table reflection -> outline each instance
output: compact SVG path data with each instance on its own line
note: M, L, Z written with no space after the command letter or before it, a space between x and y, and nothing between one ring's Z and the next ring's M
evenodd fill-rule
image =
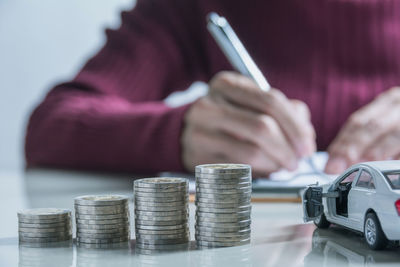
M324 267L341 265L346 266L359 265L370 266L376 263L398 263L400 260L400 248L394 244L392 244L384 250L380 251L370 250L362 236L354 232L338 227L331 227L328 229L315 229L312 238L312 251L304 258L304 266L322 266Z
M68 241L64 242L40 243L19 243L19 259L18 266L32 266L52 266L56 265L61 267L66 266L72 266L73 262L73 246L72 241Z

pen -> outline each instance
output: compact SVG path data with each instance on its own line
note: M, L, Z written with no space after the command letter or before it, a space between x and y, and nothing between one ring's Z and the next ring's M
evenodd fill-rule
M245 48L225 18L220 16L214 12L208 13L208 20L207 27L209 31L233 67L240 73L249 77L253 79L260 88L264 91L268 91L271 87L270 85Z

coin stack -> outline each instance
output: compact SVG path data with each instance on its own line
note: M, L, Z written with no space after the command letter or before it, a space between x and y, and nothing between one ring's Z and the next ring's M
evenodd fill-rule
M116 195L93 195L89 196L83 196L75 198L76 235L77 242L83 245L86 244L109 244L113 243L126 242L130 239L129 208L128 197Z
M71 220L71 212L70 210L54 208L40 208L36 209L31 209L18 212L19 230L19 242L31 242L38 243L57 242L64 241L72 239Z
M140 249L159 250L167 249L177 247L188 243L189 239L188 218L188 180L183 178L160 177L158 178L147 178L134 181L135 226L136 242L136 247Z
M196 166L195 170L196 182L196 215L195 234L196 242L199 247L224 247L242 245L250 243L251 223L251 166L242 164L207 164Z

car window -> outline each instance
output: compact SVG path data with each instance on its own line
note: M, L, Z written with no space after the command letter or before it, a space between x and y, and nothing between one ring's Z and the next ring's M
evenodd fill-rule
M385 172L384 174L387 180L392 188L393 189L400 189L400 171L397 171L393 172Z
M355 178L356 178L358 173L358 169L356 170L355 170L349 174L338 184L343 185L350 183L352 183Z
M359 187L373 189L375 188L372 176L371 177L370 173L364 170L363 170L360 175L356 184L357 187Z

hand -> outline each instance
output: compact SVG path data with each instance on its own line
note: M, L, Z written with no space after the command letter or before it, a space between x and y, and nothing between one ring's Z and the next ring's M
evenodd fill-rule
M326 172L331 173L339 173L345 170L349 166L358 162L376 160L382 160L394 158L399 158L400 154L400 88L397 87L383 93L372 102L354 113L350 117L328 149L330 156L326 168Z
M315 150L315 133L310 121L310 116L307 106L301 101L287 99L280 91L273 89L268 92L261 91L254 82L249 78L233 72L220 72L209 82L209 94L195 102L188 111L184 120L185 124L182 135L183 159L184 165L188 170L193 171L196 165L206 163L222 163L226 162L251 164L253 173L259 175L266 175L283 167L292 170L297 167L297 161L299 157L312 154Z

